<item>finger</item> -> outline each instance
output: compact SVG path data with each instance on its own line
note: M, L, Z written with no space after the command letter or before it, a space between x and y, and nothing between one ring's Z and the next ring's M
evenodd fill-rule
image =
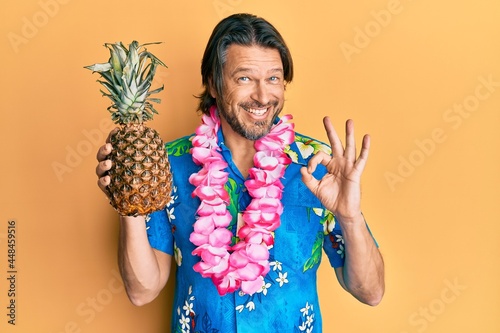
M97 155L96 157L99 162L103 161L107 159L112 150L112 146L111 143L106 143L106 144L100 147L97 153Z
M348 160L351 161L355 161L356 157L356 146L354 134L354 124L353 120L350 119L346 121L346 145L344 153L344 157Z
M106 160L99 162L96 168L96 174L98 177L102 177L106 175L109 170L111 169L112 165L112 164L111 160Z
M344 150L341 142L336 131L335 131L334 127L331 122L329 117L324 117L323 121L324 125L330 145L332 149L332 155L335 156L342 156Z
M318 164L322 164L326 167L331 160L332 160L332 156L329 155L322 151L320 151L313 156L309 161L307 167L301 167L302 180L307 187L314 193L314 189L319 185L319 181L313 176Z
M312 175L312 171L311 173L308 166L308 168L304 167L302 167L300 171L302 175L302 181L311 192L315 193L315 189L319 186L319 181Z
M369 154L370 147L371 143L371 138L369 135L365 135L362 142L362 146L359 157L355 163L355 168L361 172L364 170Z
M317 152L313 157L311 157L308 163L307 171L312 174L316 169L317 165L320 164L324 165L325 167L331 162L332 158L333 157L329 155L322 151Z
M100 178L99 178L97 183L98 183L99 188L107 195L108 195L107 185L108 187L110 184L110 176L105 176Z
M119 132L119 128L117 127L116 127L108 134L107 140L106 138L106 143L110 143L111 142L111 138L118 130Z

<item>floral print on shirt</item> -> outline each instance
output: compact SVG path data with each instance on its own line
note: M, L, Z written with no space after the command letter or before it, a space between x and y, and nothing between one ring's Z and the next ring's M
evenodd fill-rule
M299 325L295 327L295 332L304 332L309 333L313 332L314 326L314 306L308 302L307 302L305 306L301 309L300 308L301 315L299 319Z
M239 304L235 307L235 310L241 313L245 310L251 311L255 309L262 300L262 299L270 294L269 298L272 297L272 293L274 288L280 288L289 282L288 277L288 273L282 270L282 263L271 258L270 259L269 263L271 268L269 272L264 279L265 281L263 286L261 290L256 293L252 295L248 295L241 292L239 295L246 298L243 303Z
M314 154L320 151L330 154L328 146L320 142L296 133L296 141L285 150L293 162L287 167L284 178L283 202L285 207L281 225L275 232L275 243L270 250L269 267L262 290L252 295L237 292L221 297L210 279L204 278L192 269L198 258L192 255L194 247L189 238L199 204L192 196L193 187L188 180L190 175L200 169L193 163L190 151L192 135L166 144L173 175L173 199L163 211L155 212L147 219L148 237L152 247L173 256L177 264L175 290L171 324L171 331L177 333L195 332L202 333L221 333L302 332L322 332L322 321L316 283L316 276L322 249L333 267L343 266L344 244L341 230L333 215L323 207L317 198L312 195L301 181L300 170ZM230 176L226 188L231 197L231 204L228 209L233 217L231 228L234 234L237 229L239 216L249 202L243 179L229 168ZM319 165L314 177L322 177L325 171L323 166ZM227 162L234 165L228 152L221 148ZM232 242L238 242L236 236Z

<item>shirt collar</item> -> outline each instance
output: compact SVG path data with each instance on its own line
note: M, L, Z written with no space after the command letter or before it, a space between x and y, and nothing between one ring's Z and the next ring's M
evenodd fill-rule
M295 141L289 147L285 149L285 152L292 158L292 162L300 165L307 166L308 162L306 159L304 159ZM223 156L227 162L229 162L230 166L233 167L231 152L227 146L225 145L224 136L222 132L222 128L220 125L217 134L217 138L220 149ZM277 117L274 122L274 124L278 123L281 117ZM294 157L289 155L294 153Z

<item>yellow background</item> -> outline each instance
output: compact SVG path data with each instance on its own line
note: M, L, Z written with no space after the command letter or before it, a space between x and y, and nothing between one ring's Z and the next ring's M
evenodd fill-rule
M375 309L360 304L340 289L325 261L320 270L320 290L325 332L378 332L391 333L436 332L500 332L499 253L499 214L500 4L495 0L468 1L394 0L354 1L243 0L191 1L3 0L0 21L1 160L0 167L0 332L168 332L172 283L155 302L139 309L130 304L117 277L116 253L118 228L117 216L95 184L95 153L111 127L106 109L110 102L99 94L98 76L82 67L109 59L104 42L165 42L149 48L169 66L154 81L165 84L158 116L152 123L166 141L190 133L198 123L193 95L200 93L199 62L213 26L223 17L236 12L251 12L267 18L282 32L294 56L296 77L287 90L286 112L293 113L297 130L326 141L320 118L330 114L340 133L347 118L355 119L358 140L365 131L372 135L372 149L363 181L363 210L383 252L387 269L387 290L383 302ZM16 326L8 325L7 226L9 220L17 221L17 293Z

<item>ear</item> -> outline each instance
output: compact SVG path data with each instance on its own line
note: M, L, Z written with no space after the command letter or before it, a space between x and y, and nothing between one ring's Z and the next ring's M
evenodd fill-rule
M212 98L216 99L217 97L217 93L213 83L213 79L211 77L208 81L208 90Z

